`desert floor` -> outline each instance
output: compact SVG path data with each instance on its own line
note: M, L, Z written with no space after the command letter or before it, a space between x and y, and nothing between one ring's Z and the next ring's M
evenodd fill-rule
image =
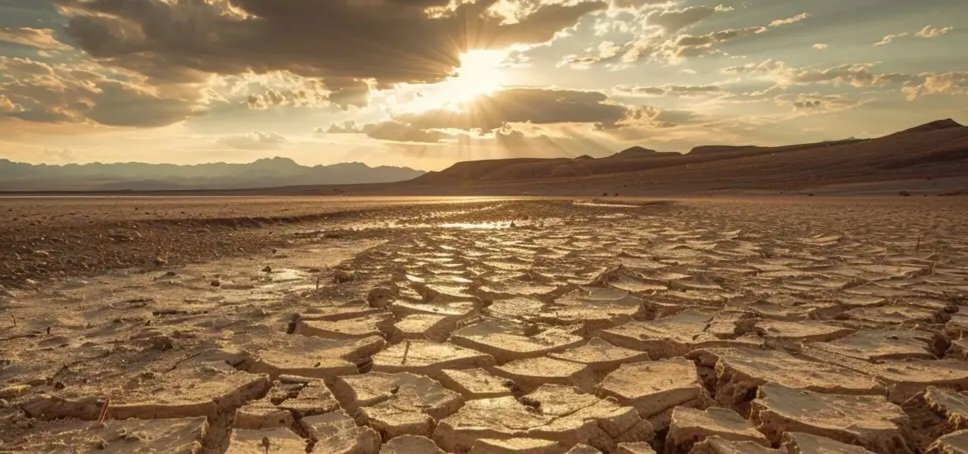
M852 453L965 452L968 448L968 287L968 200L961 198L801 198L643 200L371 198L0 199L0 392L0 452L319 453Z

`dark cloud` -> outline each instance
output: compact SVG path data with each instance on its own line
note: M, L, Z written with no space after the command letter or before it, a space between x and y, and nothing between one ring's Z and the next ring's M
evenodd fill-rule
M687 110L667 109L663 109L656 114L653 118L654 123L658 126L663 127L674 127L684 123L687 123L697 118L696 113Z
M307 106L314 106L323 104L330 100L330 96L326 90L322 88L322 82L317 79L304 79L302 86L283 89L273 88L268 88L261 92L248 95L245 102L249 108L259 110L282 106L292 106L296 107Z
M450 0L396 0L186 0L58 0L70 17L67 31L81 49L105 63L126 67L162 80L180 80L201 73L236 74L251 72L287 71L306 77L325 77L327 86L339 95L347 95L347 103L358 102L361 80L374 80L381 88L397 82L436 82L452 73L462 52L474 48L495 48L517 43L539 43L551 40L558 31L573 25L585 14L608 7L604 1L586 1L573 4L543 4L512 24L489 10L498 0L478 0L450 6Z
M331 134L364 134L371 138L382 140L400 142L435 143L449 137L447 134L429 129L422 129L400 121L390 120L361 126L352 121L330 125L324 132Z
M341 84L337 90L329 94L329 101L346 109L352 106L361 107L368 105L369 100L370 88L367 83L361 81L357 81L353 83Z
M804 113L818 113L838 111L854 108L862 104L859 100L840 94L826 94L811 93L807 94L785 94L777 96L774 100L780 105L786 104L791 106L797 111Z
M410 124L419 129L477 129L490 131L509 123L553 124L558 123L592 123L602 128L616 128L620 122L630 117L633 111L630 107L611 102L605 94L600 92L548 89L516 88L503 90L483 96L465 104L460 112L442 109L415 114L397 115L396 120Z
M152 88L128 81L118 80L68 65L53 65L28 59L0 57L0 104L5 104L5 115L32 122L93 122L114 126L156 127L175 123L197 113L196 103L197 93L173 91L159 92Z
M372 138L391 141L406 142L435 143L447 137L446 134L430 130L423 130L406 123L391 120L389 121L366 125L362 127L362 132Z
M84 112L87 118L101 124L118 126L154 127L163 126L178 122L193 114L194 110L192 104L180 99L156 95L138 86L116 81L107 80L97 83L99 93L92 98L93 102L89 109Z

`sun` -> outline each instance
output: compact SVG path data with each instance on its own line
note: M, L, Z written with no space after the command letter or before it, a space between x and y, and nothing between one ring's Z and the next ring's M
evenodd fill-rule
M463 54L460 59L460 66L454 76L443 83L447 86L445 91L455 100L462 101L470 100L479 96L493 92L501 88L506 83L506 74L503 64L507 56L506 52L490 50L474 50Z
M508 51L492 50L474 50L461 54L460 65L451 75L436 83L411 85L407 84L397 85L388 100L394 111L412 113L439 109L459 111L464 109L467 104L482 96L498 91L508 84L508 70L505 64L508 55Z

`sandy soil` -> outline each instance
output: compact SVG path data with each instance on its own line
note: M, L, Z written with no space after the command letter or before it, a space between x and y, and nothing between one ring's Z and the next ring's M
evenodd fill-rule
M128 268L149 269L209 260L224 256L239 256L268 253L292 240L292 235L306 230L308 224L323 229L338 229L341 221L392 215L413 216L418 214L411 207L438 204L468 203L476 199L447 200L432 198L244 197L187 197L56 197L0 198L0 215L5 220L0 225L0 285L18 287L30 286L54 278L83 275L92 276L108 270ZM377 208L393 208L392 212L373 213Z
M955 452L966 449L968 424L968 207L961 199L800 199L585 200L295 199L86 200L70 206L61 200L3 201L16 220L4 225L7 260L41 236L69 240L46 244L46 266L63 273L24 271L0 295L0 452L127 452L502 453ZM94 242L95 232L124 228L135 239ZM64 257L93 254L89 268L71 267ZM150 263L159 245L171 252L167 263Z

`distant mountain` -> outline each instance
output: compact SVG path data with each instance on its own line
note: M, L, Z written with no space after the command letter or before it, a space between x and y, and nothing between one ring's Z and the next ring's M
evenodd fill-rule
M287 158L276 157L258 160L247 164L214 163L190 165L132 163L47 165L33 165L0 159L0 190L11 191L165 190L262 188L301 185L319 185L381 183L407 180L420 176L425 172L403 167L370 167L361 163L346 163L324 166L303 166Z
M964 126L949 118L949 119L938 120L899 132L893 135L907 134L954 129L959 129L964 128Z
M0 190L51 191L78 190L155 190L226 189L225 193L252 194L445 195L636 195L741 192L911 193L968 194L968 128L949 119L932 122L879 138L832 141L774 147L713 145L696 147L688 153L660 152L636 146L599 159L584 154L576 158L518 158L459 162L442 171L427 173L407 168L385 167L372 168L360 163L307 167L284 158L263 159L249 164L218 163L183 166L134 163L51 166L22 164L0 159Z
M948 119L933 122L876 139L855 139L775 147L745 146L700 146L685 154L657 152L643 147L634 147L605 158L514 159L462 162L440 172L430 172L411 181L361 189L366 192L413 194L477 194L481 195L526 194L568 195L613 193L634 194L732 191L792 191L822 188L832 191L856 191L878 192L897 191L891 188L934 190L938 193L968 191L968 128Z
M650 158L666 156L666 157L679 155L679 153L673 152L659 152L655 150L649 149L639 146L633 146L612 155L608 158L615 159L635 159Z

